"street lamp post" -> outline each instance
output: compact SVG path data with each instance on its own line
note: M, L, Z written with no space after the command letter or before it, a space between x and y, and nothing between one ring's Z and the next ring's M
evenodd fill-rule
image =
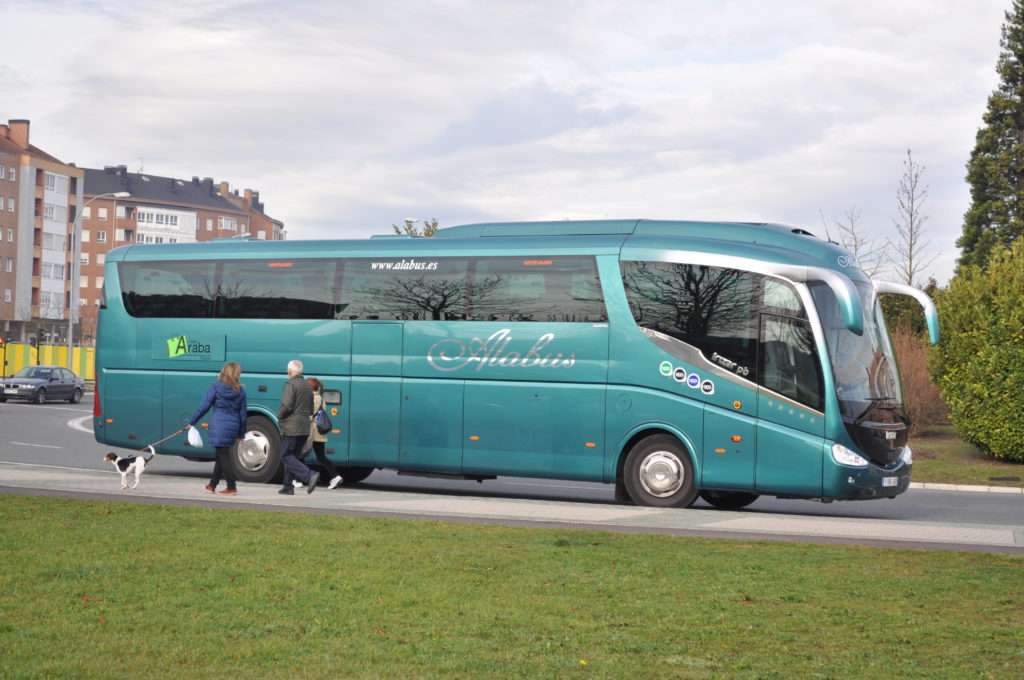
M70 272L71 286L80 286L80 279L81 221L85 208L94 201L101 198L111 198L118 199L129 198L131 193L124 191L100 194L86 201L76 213L73 225L72 240L71 274ZM75 309L73 302L73 297L70 293L70 288L67 312L67 364L69 371L72 367L73 345L73 321ZM75 246L79 248L78 252L73 251ZM115 216L116 214L116 201L115 203Z

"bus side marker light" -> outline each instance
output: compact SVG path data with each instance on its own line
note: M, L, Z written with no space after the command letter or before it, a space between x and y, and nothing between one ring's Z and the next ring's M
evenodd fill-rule
M207 422L205 422L201 424L201 427L204 429L208 429L209 425Z
M471 435L470 437L469 435L469 440L475 442L480 440L480 437L477 435Z
M112 424L114 421L114 419L112 418L108 418L104 420L105 424Z
M341 430L336 428L331 430L332 434L340 434L341 432Z
M336 407L332 407L331 410L331 415L333 416L337 416L338 414L338 410Z
M734 400L732 403L733 408L738 410L742 408L742 402L738 400Z
M722 455L723 455L727 452L725 448L715 448L714 450L715 454Z
M743 438L742 436L738 435L732 435L730 438L733 443L738 443L742 442Z
M596 443L591 441L589 441L585 443L585 447L591 449L596 448Z

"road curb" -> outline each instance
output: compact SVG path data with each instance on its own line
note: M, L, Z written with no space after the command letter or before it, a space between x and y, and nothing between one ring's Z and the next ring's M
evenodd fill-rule
M967 485L940 483L930 483L912 482L909 487L913 489L952 491L978 493L995 493L1024 495L1024 487L1009 487L974 485Z

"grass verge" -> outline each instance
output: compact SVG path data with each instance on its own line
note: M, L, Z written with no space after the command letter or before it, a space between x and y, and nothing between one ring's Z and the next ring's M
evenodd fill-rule
M1014 556L737 541L286 514L258 511L138 505L2 495L0 511L0 671L2 677L151 678L191 677L416 678L688 678L1013 677L1024 665L1021 637L1024 608L1024 559Z
M913 481L994 486L1024 486L1024 464L1000 461L988 457L976 447L960 439L952 426L935 426L920 434L914 436L910 444L914 454Z

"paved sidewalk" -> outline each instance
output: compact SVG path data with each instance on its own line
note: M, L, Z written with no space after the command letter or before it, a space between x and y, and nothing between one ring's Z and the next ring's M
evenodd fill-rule
M391 516L476 522L589 528L618 531L861 544L955 550L979 550L1024 553L1024 526L977 525L799 515L758 512L731 512L703 509L659 509L599 503L550 501L513 498L489 498L348 488L332 491L322 487L309 496L300 488L294 496L279 496L276 485L243 485L237 497L222 497L203 492L201 479L164 475L147 475L138 490L121 492L117 473L18 464L0 463L0 492L35 493L139 502L158 502L375 516Z

